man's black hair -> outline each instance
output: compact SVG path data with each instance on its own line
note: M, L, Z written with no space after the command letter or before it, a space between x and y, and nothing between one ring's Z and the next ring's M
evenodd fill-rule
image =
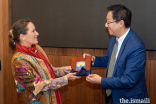
M130 10L126 7L122 5L118 4L119 5L112 5L106 9L109 11L112 11L113 13L113 19L116 20L114 21L118 23L120 20L123 20L125 24L125 28L126 28L130 27L131 23L132 14Z

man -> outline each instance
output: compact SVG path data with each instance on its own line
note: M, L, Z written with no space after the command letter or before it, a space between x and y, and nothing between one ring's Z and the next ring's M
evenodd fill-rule
M102 77L96 74L90 74L90 75L86 77L86 80L92 83L101 84L102 88L106 90L105 97L106 102L109 102L110 97L111 99L111 104L130 103L137 103L134 101L135 99L142 100L148 98L147 90L145 80L145 72L146 56L144 44L140 38L138 36L130 27L131 21L131 17L132 15L130 10L124 6L122 5L113 5L107 8L108 12L106 19L105 27L107 27L110 35L112 35L109 42L109 47L108 47L106 55L103 57L92 56L92 67L107 67L107 69L106 78L102 78ZM85 53L84 53L83 57L90 55Z

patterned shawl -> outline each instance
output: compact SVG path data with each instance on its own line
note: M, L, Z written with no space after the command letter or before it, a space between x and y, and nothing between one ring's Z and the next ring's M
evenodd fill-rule
M31 49L30 47L23 46L17 43L16 42L16 46L17 50L23 53L36 57L42 59L46 65L50 73L51 77L51 78L55 79L56 77L56 76L51 65L44 55L38 50L37 51L36 45L32 45ZM60 89L56 90L55 89L55 93L57 101L58 104L62 104L63 102L62 93L61 95Z

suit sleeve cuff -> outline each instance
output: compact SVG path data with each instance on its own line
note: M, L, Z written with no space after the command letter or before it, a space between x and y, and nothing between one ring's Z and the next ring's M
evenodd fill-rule
M106 89L105 85L106 87L106 78L102 78L101 81L101 85L104 90Z

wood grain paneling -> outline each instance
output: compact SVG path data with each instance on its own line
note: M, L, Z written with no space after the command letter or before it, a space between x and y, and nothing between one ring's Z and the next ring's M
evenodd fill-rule
M95 50L93 49L77 49L77 54L76 52L77 56L82 56L84 54L82 53L87 53L93 55L95 54Z
M8 32L10 28L8 27L11 27L11 0L0 0L0 58L2 62L2 71L0 71L0 83L1 81L0 88L0 104L17 104L16 92L15 85L12 74L11 65L11 56L12 58L11 48L9 47L8 36Z
M149 51L149 59L152 60L156 60L156 51Z
M146 51L146 56L147 60L150 60L151 56L150 58L150 51Z
M95 54L93 55L100 56L104 56L106 53L106 49L95 49Z
M151 65L150 78L150 85L149 90L150 88L150 95L149 93L151 104L156 104L156 90L155 92L156 88L156 76L155 78L156 70L156 60L151 60Z
M145 74L146 80L146 84L149 97L150 97L150 87L151 79L150 81L151 75L150 77L151 73L151 60L147 60L146 63Z
M77 48L64 48L64 55L67 56L77 56Z
M3 4L2 0L0 0L0 55L1 65L2 63L1 68L3 67L3 60L2 62L3 54L3 34L2 36L3 32L3 26L2 22L3 24L3 19L2 15L3 11ZM1 104L5 103L3 101L3 70L1 70L0 73L0 104Z

